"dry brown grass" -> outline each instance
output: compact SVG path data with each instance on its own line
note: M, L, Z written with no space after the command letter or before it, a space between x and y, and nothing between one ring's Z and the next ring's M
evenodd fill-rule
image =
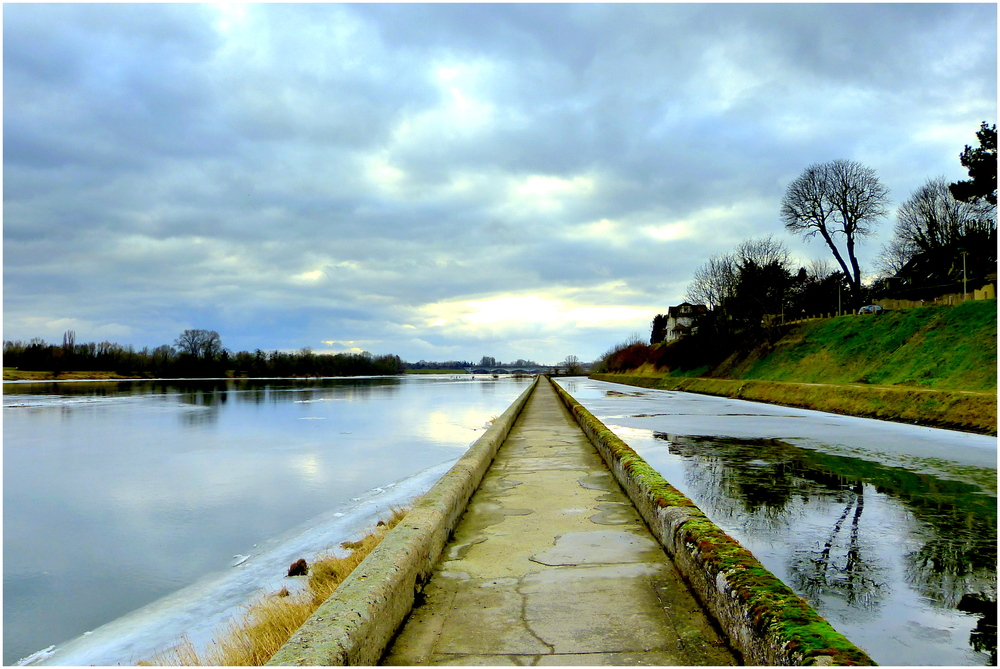
M200 654L186 638L170 650L156 656L152 661L137 663L144 665L177 666L263 666L277 651L382 540L406 515L407 509L392 508L390 518L381 522L359 541L340 544L351 553L342 558L328 552L317 556L309 566L308 588L291 595L286 588L259 598L247 604L244 616L231 622L217 635L210 647Z
M37 381L41 382L55 380L113 380L117 379L126 380L143 378L138 375L122 375L112 371L66 371L55 374L50 371L35 371L21 370L11 367L3 367L3 381Z

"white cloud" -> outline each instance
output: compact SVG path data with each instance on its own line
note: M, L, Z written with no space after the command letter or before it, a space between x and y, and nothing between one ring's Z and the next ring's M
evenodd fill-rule
M587 291L557 290L547 294L500 295L482 299L448 301L425 305L418 310L427 326L461 337L486 338L496 333L563 332L597 327L606 328L610 326L633 327L651 320L656 311L654 307L623 304L600 304L588 300ZM602 297L626 297L630 291L623 287L603 286L595 290Z

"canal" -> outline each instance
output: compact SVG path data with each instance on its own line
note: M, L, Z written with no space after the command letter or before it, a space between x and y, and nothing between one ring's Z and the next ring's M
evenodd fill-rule
M883 665L996 665L996 593L997 555L996 440L990 437L691 394L643 389L584 379L562 379L558 382L724 529L753 552L772 572L810 602L834 626Z
M416 376L312 380L175 381L23 384L5 382L3 398L4 475L4 665L35 655L34 661L68 665L135 663L187 636L195 645L210 642L212 632L263 587L278 590L290 562L339 544L428 489L529 383L527 379L424 375Z

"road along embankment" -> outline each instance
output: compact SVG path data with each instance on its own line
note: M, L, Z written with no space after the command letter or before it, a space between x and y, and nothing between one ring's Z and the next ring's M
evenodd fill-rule
M617 374L591 374L592 379L652 389L688 392L790 406L821 411L993 435L997 434L997 393L853 384L836 384L688 377L672 377L664 375Z
M871 658L837 631L806 602L770 572L747 550L713 523L691 500L667 482L634 451L561 387L553 383L561 398L596 448L657 539L666 550L703 605L727 635L732 646L742 654L746 664L775 665L873 665Z
M308 665L320 666L375 665L412 608L417 594L430 574L468 502L538 382L537 378L469 449L441 480L419 499L403 521L398 524L274 656L268 664L272 666Z

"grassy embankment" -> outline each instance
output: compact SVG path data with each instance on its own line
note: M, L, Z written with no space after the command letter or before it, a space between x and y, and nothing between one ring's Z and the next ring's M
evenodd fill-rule
M381 523L358 542L343 542L342 547L351 551L345 558L326 553L317 557L309 564L308 587L291 595L287 589L258 598L247 605L245 615L233 621L215 637L213 644L201 655L186 639L172 649L150 660L137 663L143 665L176 666L263 666L324 601L332 594L343 581L405 516L408 509L392 509L390 518Z
M982 300L954 306L934 306L889 312L878 316L847 316L789 326L787 332L776 343L738 352L712 370L698 377L684 376L646 366L622 374L598 375L594 378L659 389L684 390L842 413L995 434L997 422L996 300Z

